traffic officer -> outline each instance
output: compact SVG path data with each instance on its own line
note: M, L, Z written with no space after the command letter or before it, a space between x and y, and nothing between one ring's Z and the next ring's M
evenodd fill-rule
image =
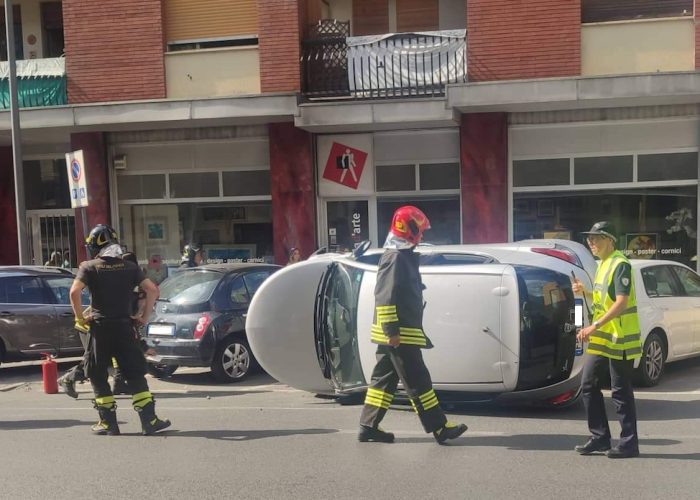
M149 435L170 426L170 421L159 419L155 413L155 403L145 378L146 362L132 329L133 291L137 285L146 292L146 303L142 316L135 319L141 324L146 324L158 293L156 286L146 278L138 266L121 258L122 251L115 231L110 226L99 224L90 233L86 240L86 245L93 259L81 263L70 291L71 304L78 324L90 323L91 354L86 367L95 395L94 403L101 419L92 428L96 434L120 435L117 421L115 400L108 382L108 370L112 356L116 359L123 372L132 394L133 406L140 416L143 434ZM84 317L80 301L81 292L86 287L90 290L92 310L89 317Z
M190 243L183 248L183 252L181 260L180 268L186 268L197 267L202 263L203 259L202 251L201 246Z
M594 256L600 259L594 282L593 292L586 290L579 279L574 282L572 288L575 293L584 293L592 298L592 324L579 330L577 336L584 341L588 341L587 356L584 362L582 392L591 436L587 443L575 447L575 451L583 455L607 451L608 458L626 458L639 456L636 410L632 382L634 360L641 357L642 349L634 282L629 261L621 252L615 249L616 233L611 223L607 221L595 222L590 231L582 233L587 235L587 242ZM611 449L611 436L601 389L602 380L609 368L612 396L621 426L621 433L618 445Z
M438 443L443 444L446 440L457 438L467 430L467 425L448 422L439 404L438 399L433 389L430 374L424 363L421 349L434 347L422 329L423 306L423 286L419 272L419 255L413 249L421 241L424 231L430 228L429 220L421 210L412 206L404 206L395 211L384 247L386 249L379 262L375 293L375 311L371 334L372 342L378 344L376 356L377 360L366 396L360 422L359 441L364 442L370 441L392 443L395 434L381 430L379 424L389 408L400 380L427 434L432 432Z

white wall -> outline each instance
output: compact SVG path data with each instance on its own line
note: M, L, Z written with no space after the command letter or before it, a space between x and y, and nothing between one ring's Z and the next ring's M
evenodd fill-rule
M18 2L15 0L14 3L20 6L22 21L23 49L25 59L33 59L42 57L42 36L41 23L40 4L42 0L22 0ZM32 45L28 43L28 38L33 34L37 41ZM4 5L0 5L0 8L4 9ZM6 29L3 25L2 30Z

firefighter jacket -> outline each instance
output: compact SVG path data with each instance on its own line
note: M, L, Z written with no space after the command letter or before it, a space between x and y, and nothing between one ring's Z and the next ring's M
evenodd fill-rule
M433 348L432 344L424 332L422 325L423 308L422 283L419 271L419 256L412 248L399 250L395 249L387 249L380 259L375 290L375 308L374 319L371 330L371 339L373 343L388 345L388 337L399 335L401 345L414 345L424 348Z
M630 290L626 309L617 317L598 327L590 337L587 352L618 360L625 359L629 360L641 357L642 351L640 327L637 309L634 281L631 274L624 279L630 279ZM596 320L604 315L614 303L614 299L610 297L609 290L613 282L613 276L618 265L630 262L620 251L616 251L600 263L595 276L593 296L593 319Z

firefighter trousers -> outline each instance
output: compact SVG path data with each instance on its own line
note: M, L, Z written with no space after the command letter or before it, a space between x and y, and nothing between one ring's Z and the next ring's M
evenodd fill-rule
M423 360L421 348L414 345L402 345L395 348L385 345L379 345L377 349L377 363L372 374L371 384L368 389L360 421L361 425L376 428L384 417L393 399L400 379L413 407L420 419L424 429L428 433L433 432L443 427L447 421L433 389L430 374Z
M137 394L150 391L145 378L146 370L146 361L137 339L134 334L130 319L122 320L115 320L102 319L91 322L91 347L86 368L87 374L91 381L96 400L113 396L108 381L109 369L112 365L112 357L116 359L132 394Z

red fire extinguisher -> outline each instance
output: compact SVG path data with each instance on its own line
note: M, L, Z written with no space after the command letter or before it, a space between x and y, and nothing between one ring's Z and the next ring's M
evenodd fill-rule
M46 351L40 354L44 357L42 363L43 389L46 394L54 394L58 393L57 372L57 364L54 360L52 355Z

